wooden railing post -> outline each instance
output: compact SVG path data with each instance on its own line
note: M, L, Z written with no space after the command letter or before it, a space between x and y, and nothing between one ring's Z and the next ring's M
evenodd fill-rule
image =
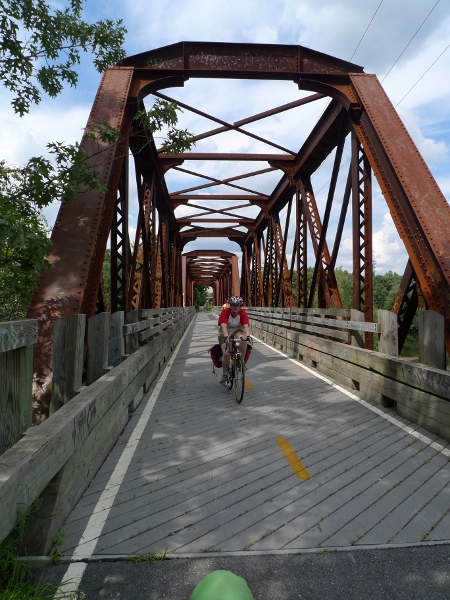
M378 322L380 326L379 345L379 352L392 356L399 357L398 348L398 328L397 315L391 311L385 310L378 310Z
M365 335L363 331L354 330L350 330L351 340L351 345L363 348L365 347ZM350 309L350 320L358 322L364 322L365 320L363 312L356 309Z
M86 386L90 385L104 375L108 362L109 323L109 313L104 312L93 316L88 320L87 349L86 380Z
M37 320L25 319L20 321L0 323L0 455L17 442L20 438L21 434L31 426L32 412L32 385L33 363L33 346L38 340Z
M123 330L124 320L124 311L118 311L110 315L109 324L109 333L108 356L108 364L114 367L120 364L125 354Z
M74 397L82 384L82 380L84 345L86 321L86 315L82 314L73 314L60 319L55 322L54 331L53 383L50 410L51 415Z
M418 313L419 352L419 362L432 367L445 370L446 368L445 343L445 320L444 316L430 310L420 311Z
M126 348L125 349L127 354L129 355L139 349L139 345L138 332L127 334L125 344ZM140 320L140 310L134 310L126 314L125 320L126 324L138 323Z

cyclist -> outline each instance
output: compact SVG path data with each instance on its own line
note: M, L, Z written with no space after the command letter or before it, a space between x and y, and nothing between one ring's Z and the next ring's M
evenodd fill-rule
M228 301L230 307L222 310L218 318L219 332L218 339L222 349L222 360L223 374L220 383L225 387L227 380L227 376L230 358L228 350L228 338L230 334L243 338L250 335L250 322L247 312L242 308L243 304L243 299L239 296L232 296ZM242 358L246 355L247 341L241 341L239 348Z

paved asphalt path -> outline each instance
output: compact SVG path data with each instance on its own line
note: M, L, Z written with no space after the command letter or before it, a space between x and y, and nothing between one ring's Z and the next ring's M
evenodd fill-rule
M450 545L445 545L331 552L327 554L314 553L254 556L208 556L204 558L172 559L150 565L118 561L89 563L79 586L84 595L72 596L73 600L187 600L198 582L207 574L218 569L226 569L244 578L247 582L255 600L366 600L398 599L413 600L445 600L450 598ZM57 584L64 575L67 565L61 564L39 569L36 573L43 574L44 580Z

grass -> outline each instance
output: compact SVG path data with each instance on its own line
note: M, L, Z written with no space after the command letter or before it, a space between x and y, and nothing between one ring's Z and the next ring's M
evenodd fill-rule
M42 582L42 576L37 581L31 577L30 564L23 560L17 560L24 552L22 547L25 532L40 504L38 502L26 507L12 531L0 545L0 599L5 600L51 600L63 596L65 581L57 586ZM54 559L60 559L61 555L57 548L60 544L63 536L62 530L58 530L53 537L55 550L52 554ZM74 592L72 600L83 599L82 593Z
M168 549L161 551L157 548L156 548L154 553L142 554L137 554L131 555L125 558L125 560L135 563L153 564L160 561L169 560L170 556L170 553Z
M52 600L55 596L55 587L49 584L43 584L41 577L38 581L34 581L24 576L25 570L22 564L15 572L9 572L10 577L6 585L0 588L0 597L4 600Z
M218 553L222 552L222 550L217 548L215 548L212 546L208 547L205 548L201 549L200 548L200 553L207 553L214 552Z

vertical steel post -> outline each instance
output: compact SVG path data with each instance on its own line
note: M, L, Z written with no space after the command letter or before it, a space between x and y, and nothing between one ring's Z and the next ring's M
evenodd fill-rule
M353 131L352 136L352 214L353 248L353 308L364 313L365 322L373 322L373 274L372 229L372 195L371 170L369 162L355 133ZM366 349L373 349L373 334L367 331L365 337Z
M124 161L119 188L119 195L117 199L114 217L111 230L111 313L121 310L127 313L129 310L128 297L130 250L128 227L128 203L129 195L128 180L129 166L128 153L127 151Z

